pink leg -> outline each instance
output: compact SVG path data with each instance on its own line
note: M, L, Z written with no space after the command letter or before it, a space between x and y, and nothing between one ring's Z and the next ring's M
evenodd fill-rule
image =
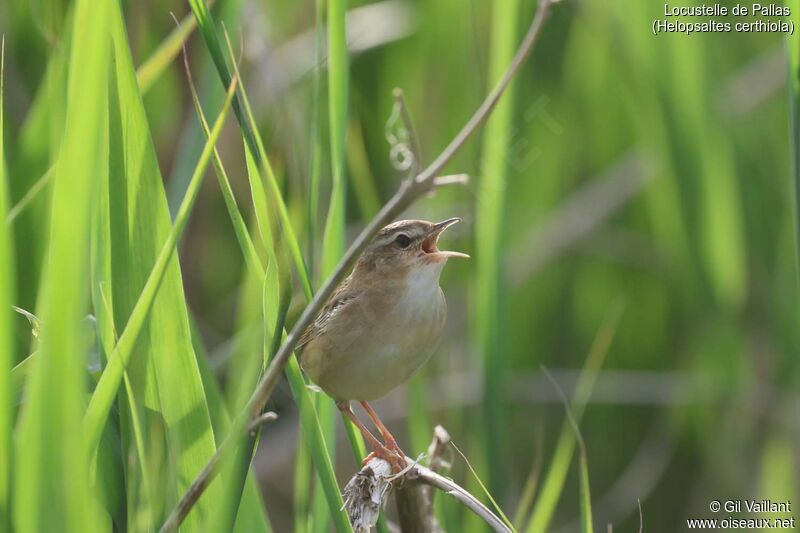
M400 448L396 440L379 418L377 414L368 402L362 400L360 403L383 437L386 443L386 447L402 457L404 462L406 455Z
M349 402L337 402L336 405L347 418L354 423L361 432L373 451L363 461L364 465L374 456L385 460L391 465L393 470L400 471L405 465L404 455L401 463L395 450L388 448L377 440L377 439L361 421L357 417L350 406Z

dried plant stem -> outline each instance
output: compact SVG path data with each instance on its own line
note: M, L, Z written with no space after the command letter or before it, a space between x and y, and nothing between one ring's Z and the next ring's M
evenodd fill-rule
M430 165L412 179L403 181L397 191L357 237L327 280L315 295L313 300L305 309L270 364L245 407L237 416L228 435L173 510L161 528L162 533L176 530L216 474L220 456L229 447L230 440L236 440L249 426L251 420L259 415L276 387L301 335L313 321L338 285L379 230L391 221L417 200L436 187L435 179L446 165L482 123L486 120L524 61L532 51L555 0L541 0L531 25L505 74L457 135ZM443 490L450 490L447 480L424 468L429 474L422 475L420 479ZM468 493L459 488L451 494L462 502L468 501Z
M407 457L408 467L400 474L390 475L392 469L384 459L374 458L350 479L345 488L345 507L357 533L369 531L377 520L378 514L390 492L394 491L397 505L401 532L406 533L435 533L443 531L434 517L432 504L433 490L439 490L456 499L473 512L495 531L505 533L513 532L501 519L470 493L450 479L437 473L433 468L450 466L441 456L448 450L449 436L441 426L436 426L434 438L429 450L431 467L426 467Z
M407 479L395 489L395 501L401 530L405 533L414 532L439 533L443 531L435 516L433 503L434 491L432 487L414 479ZM451 464L444 458L449 450L450 436L442 426L437 425L434 430L434 435L427 452L427 465L431 471L438 474L440 470L449 470Z
M431 488L416 479L406 479L394 489L394 496L400 530L404 533L444 533L436 518L430 496Z
M421 465L418 465L411 470L420 482L442 491L456 499L485 521L494 531L504 533L512 531L504 522L471 494L466 490L448 478L444 477Z

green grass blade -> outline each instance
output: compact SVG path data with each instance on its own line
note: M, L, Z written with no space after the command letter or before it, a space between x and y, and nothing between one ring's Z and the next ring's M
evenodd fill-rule
M196 27L196 19L191 15L186 15L178 25L160 44L146 60L137 68L136 77L141 95L145 95L161 75L172 63L176 57L181 51L184 44Z
M295 457L294 473L293 502L293 531L296 533L307 533L311 528L310 516L311 486L314 479L313 465L307 441L303 433L302 427L299 427L297 437L297 449Z
M536 432L537 437L534 446L534 456L531 468L517 502L517 507L514 513L513 522L518 529L523 529L525 521L528 516L538 489L542 468L542 433L540 424Z
M337 531L347 531L351 529L347 517L343 514L341 496L337 484L331 461L325 443L322 430L319 425L319 420L299 366L294 357L285 371L291 386L293 396L301 413L301 421L302 433L305 437L305 444L309 447L328 506L328 514L333 517Z
M314 454L315 462L318 466L318 471L321 471L320 477L327 480L334 479L334 484L326 483L323 489L326 495L328 502L335 502L338 506L335 511L329 505L328 510L328 514L341 514L341 504L334 496L339 494L329 457L326 453L320 455L319 448L315 448L317 453ZM299 368L295 363L296 368L288 368L287 372L292 380L296 383L302 381L304 394L299 394L297 389L293 386L293 392L302 412L307 412L303 420L304 429L307 424L316 424L317 420L316 413L308 413L309 409L313 411L313 407L306 406L305 402L312 400L305 390L305 384ZM252 245L250 241L249 236L245 237L246 231L240 231L236 233L244 238L240 241L240 245L245 251L245 256L250 255L248 251ZM306 431L310 432L312 440L317 439L323 434L318 429L310 428ZM256 255L253 259L254 264L257 271L263 272L263 267L259 259ZM254 166L254 162L252 157L248 157L249 167L258 180L258 174ZM246 442L244 446L240 446L241 449L252 448L252 443ZM230 212L232 219L241 219L241 215ZM337 522L337 529L341 530L342 523L339 519ZM219 171L224 175L224 168L220 165ZM330 467L330 472L325 471ZM247 152L247 145L245 149Z
M301 413L305 413L301 420L304 433L309 435L309 440L313 442L312 448L314 460L328 505L327 514L334 517L334 523L339 531L349 531L349 522L341 510L342 503L329 455L324 447L320 448L320 444L325 442L318 424L318 419L312 405L306 403L312 401L305 384L299 365L295 362L286 369L290 382L294 384L292 391ZM245 144L245 149L251 184L251 191L255 192L254 199L257 206L256 215L258 220L259 205L266 206L266 197L260 184L260 178L255 161L249 152L249 146ZM240 228L237 232L237 237L241 236L240 244L246 257L250 256L257 271L264 273L264 268L259 258L250 252L252 245L245 228ZM264 227L261 231L262 237L271 235L269 221L263 221ZM236 227L241 220L241 216L229 209L229 213ZM248 114L252 120L246 93L243 97ZM221 176L225 176L224 168L220 163L218 170ZM305 267L298 269L301 277L305 275ZM252 444L246 442L242 449L252 448ZM268 250L272 246L272 242L264 242ZM234 202L226 201L230 208ZM288 215L284 209L283 213L288 221ZM263 199L264 203L258 202L259 197ZM261 217L267 217L267 213L262 213ZM204 120L200 111L201 121ZM310 288L309 282L305 284Z
M320 484L315 494L324 493L327 511L323 520L321 503L316 503L315 527L320 527L327 522L327 515L333 515L337 530L341 530L341 525L336 518L342 514L341 507L330 507L341 498L333 493L336 484L331 484L325 480L335 479L330 458L334 449L331 443L325 453L320 450L318 437L322 435L331 435L332 440L335 435L335 407L329 398L320 396L315 403L321 410L318 414L313 405L307 406L304 402L313 400L304 388L305 394L299 394L298 386L292 386L293 395L301 411L308 413L301 419L304 434L313 441L309 447L316 467ZM302 257L302 253L288 216L288 212L264 148L263 142L257 129L245 88L242 84L241 93L250 126L254 132L261 159L266 181L270 189L272 204L277 212L295 268L298 273L307 301L311 299L311 284L307 267ZM297 385L301 382L306 382L296 361L286 369L289 380ZM364 448L360 438L352 427L346 427L355 454L362 454ZM248 167L254 166L254 159L248 154ZM311 428L306 427L306 424L321 424ZM233 55L228 41L229 54ZM313 411L313 416L309 415L308 411ZM252 187L257 190L260 186ZM251 185L253 180L251 171ZM276 250L276 254L283 252Z
M527 533L538 533L547 531L561 495L574 450L574 438L571 429L565 425L560 432L554 453L542 483L541 491L536 501L526 529Z
M677 41L674 46L667 47L669 68L674 74L668 78L672 85L669 90L675 101L673 110L675 126L682 132L684 147L681 157L696 179L698 200L695 208L699 223L697 228L690 228L696 237L695 246L710 289L719 303L733 310L740 308L747 296L748 282L747 247L737 161L728 139L729 133L712 112L704 95L710 93L713 82L709 75L711 66L715 60L702 48L694 48L687 41Z
M569 421L565 421L560 432L553 457L543 480L541 490L526 529L527 533L541 533L549 530L550 523L561 495L576 443L574 430ZM613 340L622 311L622 307L620 303L611 309L605 322L598 332L579 377L572 399L574 421L580 421L594 385L595 380Z
M34 352L12 368L10 373L11 399L13 404L19 403L28 377L36 359L37 352Z
M364 221L368 221L380 210L381 204L378 192L375 185L375 181L370 168L364 136L360 123L353 119L348 122L347 149L347 159L350 171L349 177Z
M348 521L342 510L341 496L336 481L335 475L325 442L313 400L308 392L304 378L296 359L293 358L286 370L294 399L301 413L301 425L303 434L315 465L327 506L326 516L333 516L334 521L337 531L347 531L351 529ZM247 158L254 173L254 162L252 158ZM244 150L248 150L246 144Z
M335 528L339 532L346 532L353 530L343 508L344 504L342 498L328 453L324 436L320 428L320 424L313 406L313 402L296 358L291 358L287 368L287 376L294 396L300 410L301 422L305 438L317 469L317 474L325 496Z
M67 100L67 124L54 182L49 263L42 292L41 317L48 327L42 338L40 356L33 368L25 408L21 414L17 445L17 469L15 474L14 529L21 532L44 531L82 532L95 530L98 508L89 488L88 467L80 429L83 400L87 385L85 370L86 339L81 321L86 312L84 263L88 257L90 217L93 196L101 177L107 170L107 153L105 149L107 82L109 47L108 24L111 1L79 0L75 7L74 21L75 27L71 43Z
M129 507L143 511L129 513L129 528L152 528L215 451L215 440L205 393L192 342L180 268L175 249L187 223L235 91L232 86L212 133L212 140L205 145L183 202L171 225L161 176L134 69L120 5L116 5L111 27L115 53L110 106L110 173L107 191L108 205L97 224L98 242L108 239L97 251L111 267L97 272L108 276L94 281L108 285L119 340L108 358L108 363L91 398L84 420L89 452L94 452L99 434L107 422L110 409L119 395L125 369L137 399L142 402L143 430L149 456L145 458L152 483L152 498L144 497L142 482L128 475ZM186 521L187 530L198 529L219 494L222 485L215 483L209 489L209 500L202 502ZM122 418L127 409L119 409L124 447L133 449L132 438L125 438L125 431L130 435L131 421Z
M367 454L364 440L359 430L349 421L342 421L345 422L345 429L346 435L350 444L354 459L357 466Z
M224 104L211 132L211 137L205 146L192 178L191 183L174 223L158 254L156 261L115 348L109 359L108 365L101 378L88 406L84 422L84 428L89 449L93 450L96 446L104 423L121 381L123 370L127 365L138 336L141 331L165 273L175 251L175 247L184 229L201 184L204 173L213 152L213 148L220 134L232 100L234 85L232 85Z
M328 102L330 153L332 185L322 244L320 276L323 280L334 270L344 251L346 243L345 224L347 191L345 175L349 96L349 73L346 26L347 0L328 0L327 11L328 63ZM335 457L335 430L338 413L333 401L328 396L318 395L315 399L324 434L332 436L328 441L330 455ZM351 422L342 417L350 444L357 463L365 452L364 441ZM322 533L328 529L320 499L316 496L321 491L315 490L312 504L313 530Z
M6 154L9 174L15 177L8 180L9 199L22 199L25 194L56 161L63 133L69 52L69 39L65 36L58 46L52 48L44 75L34 97L22 126L15 136L13 144L13 157L10 149ZM25 268L18 268L16 275L16 304L28 308L35 307L40 291L44 258L48 247L50 206L47 195L38 193L25 209L15 217L13 232L16 262ZM6 143L12 139L7 136Z
M161 499L153 496L151 479L145 458L145 446L138 404L126 372L124 379L126 387L118 396L115 414L104 427L97 453L90 466L90 476L105 508L119 524L127 522L124 510L127 504L137 510L136 517L147 525L152 522L153 502ZM117 332L113 313L110 254L106 253L111 247L111 237L107 216L110 211L109 179L102 179L98 187L95 205L92 215L91 248L91 294L96 321L95 330L101 355L99 363L104 366L117 341ZM130 449L130 461L126 470L114 450L118 441L121 449ZM135 498L126 497L126 490L136 494ZM93 376L95 384L103 370Z
M252 190L258 191L262 185L253 185L259 175L254 170L262 171L270 194L268 198L264 193L265 205L272 207L283 231L284 243L288 248L303 287L306 299L310 300L312 295L310 279L304 259L276 179L257 129L247 94L242 84L240 90L247 117L238 113L238 100L234 100L234 107L245 141L245 148ZM350 524L342 510L341 498L330 459L324 445L324 439L317 416L312 404L305 403L312 401L297 361L293 359L287 370L294 397L302 414L301 419L304 433L311 441L310 448L328 505L328 512L332 516L337 530L344 531L351 530ZM206 7L202 0L190 0L190 4L198 20L198 25L223 83L230 76L214 26ZM254 203L260 199L254 193ZM262 238L266 237L266 227L262 234ZM232 54L228 43L229 53Z
M133 435L134 446L141 468L142 491L146 502L150 500L152 496L151 489L152 485L146 463L145 442L143 426L139 412L140 404L137 400L127 371L123 375L123 379ZM113 309L108 292L105 285L97 284L99 305L95 305L98 317L98 324L101 328L105 325L105 329L100 329L100 335L105 354L110 354L118 341L118 337L113 319Z
M6 224L11 224L37 197L46 187L49 183L52 177L54 167L50 167L31 187L25 194L8 212L6 219Z
M265 250L274 250L272 226L267 208L268 202L257 161L247 145L244 146L248 180L249 184L254 206L254 210L258 232Z
M580 503L581 529L582 533L593 533L592 510L591 502L590 485L588 470L588 461L586 451L582 448L579 456L580 462L579 466L580 470Z
M322 65L325 55L325 10L326 0L315 0L315 65L313 73L311 129L311 159L306 221L307 225L309 276L314 274L317 263L316 248L318 233L318 225L323 149L322 100L323 96L322 77ZM295 461L294 499L296 520L295 531L305 533L319 526L318 522L327 520L317 518L322 498L319 495L319 480L313 475L311 452L305 433L301 428L298 434L299 443ZM330 415L322 417L330 420ZM316 486L312 493L312 485Z
M203 133L191 118L182 123L178 136L169 175L166 179L166 187L170 212L173 217L183 197L195 164L203 147L204 141ZM217 110L221 105L228 86L220 83L220 78L210 57L201 54L194 66L198 90L204 109ZM216 20L235 28L233 34L234 41L239 42L241 26L240 21L244 14L243 8L247 0L226 0L217 4L217 8L213 10L214 3L209 2L209 8L212 9ZM166 81L162 87L170 85L178 86ZM194 15L191 11L187 14L194 19Z
M242 251L247 266L259 280L264 278L264 268L253 243L243 217L240 211L227 174L218 151L215 145L213 152L213 162L219 185L237 240ZM187 58L184 53L185 68L196 113L207 141L210 137L211 132L202 107L189 67ZM248 158L248 169L252 164L252 158ZM260 211L256 210L256 216L258 219ZM261 212L260 217L266 216ZM260 189L262 196L264 189Z
M346 200L345 157L348 108L348 64L345 20L347 0L329 0L327 25L328 29L328 88L329 92L328 103L329 112L332 183L331 195L324 233L321 266L321 278L326 278L335 267L344 251L345 243L344 233Z
M323 238L320 275L321 279L325 279L334 270L342 255L346 246L345 223L347 190L345 176L349 81L348 57L346 28L347 0L329 0L327 17L328 53L328 92L329 128L332 187ZM320 417L333 435L335 429L336 408L330 398L319 396L319 403L321 410ZM363 456L364 448L363 440L350 422L343 419L354 453ZM336 452L331 447L331 454Z
M579 502L581 529L582 533L593 533L593 527L589 477L588 470L588 458L585 443L578 423L575 419L570 408L569 401L563 391L555 380L543 366L542 371L555 388L562 401L565 411L566 419L573 431L575 439L579 447L579 469L580 485Z
M488 481L493 493L502 499L504 485L497 474L505 471L503 458L508 454L504 451L505 410L501 400L506 363L503 357L500 307L502 252L504 225L506 178L514 114L515 83L513 82L487 122L483 138L483 156L475 220L475 290L476 298L473 328L475 344L482 359L481 366L484 370L483 397L482 403L484 424L477 425L480 434L475 435L476 439L482 439L486 461L489 470ZM501 77L514 54L517 43L517 30L521 3L517 0L496 0L493 4L489 75L492 84Z
M7 530L11 529L10 504L10 466L12 462L11 436L14 399L12 395L12 379L13 350L11 315L11 304L15 301L14 288L14 262L9 225L0 226L0 529ZM8 193L6 173L4 137L4 73L5 39L0 36L0 218L4 217L8 209Z
M244 84L240 84L240 91L247 116L247 127L253 134L258 152L249 154L253 159L252 163L260 163L255 165L266 182L269 192L269 196L262 192L261 195L264 207L272 208L273 215L277 220L270 223L272 227L281 229L282 233L273 237L285 242L299 277L306 301L311 301L313 294L310 275L302 253L298 240L279 186L265 149L263 141L258 130L247 93ZM257 175L249 174L251 178L251 188L263 190L263 183L254 184L253 182ZM230 56L233 57L233 51L226 32L227 45ZM275 249L275 253L278 260L285 255L284 251ZM235 73L240 80L238 67L234 61ZM250 149L251 145L247 144L246 149Z
M222 82L223 86L227 87L231 85L232 76L225 59L225 55L212 17L204 0L189 0L189 4L196 19L198 27ZM259 154L254 129L247 121L238 98L233 100L233 109L239 123L247 145L252 154Z
M489 490L483 482L464 453L457 447L455 443L451 441L453 447L465 462L473 477L489 500L494 508L501 518L511 531L516 533L516 530L511 522L507 517Z
M137 80L142 95L146 94L151 87L171 64L177 54L196 26L195 18L188 16L183 19L179 27L172 31L159 46L140 66L136 72ZM28 190L25 194L9 211L6 217L7 223L11 223L33 202L49 183L53 172L53 167L50 167Z
M228 433L231 421L229 412L226 407L224 399L215 375L208 362L208 358L196 328L193 327L192 336L199 367L217 441L221 442ZM272 530L254 473L251 471L247 477L242 498L233 531L237 533L248 533L254 531L268 533Z
M796 31L787 37L788 71L788 79L787 88L789 92L791 136L792 171L794 176L795 210L795 234L797 245L797 268L800 273L800 34ZM796 28L800 22L800 0L793 0L789 2L791 9L791 18Z
M308 262L309 272L315 272L316 261L317 221L319 214L319 202L322 173L323 142L322 109L323 90L322 81L322 66L325 56L325 20L324 13L326 0L315 0L315 67L313 73L313 87L311 119L311 161L309 173L309 187L306 219L308 244Z
M260 313L250 311L247 300L242 303L245 328L254 320L260 320L263 331L263 357L237 357L238 367L236 373L229 372L228 380L235 380L237 388L232 405L235 412L241 412L249 398L249 394L274 350L274 337L280 337L285 317L286 306L281 305L280 279L278 266L272 258L266 266L265 275L258 281L262 287ZM209 531L227 531L231 530L235 516L238 510L253 452L259 439L260 426L241 437L235 453L226 459L222 467L220 476L224 484L224 501L217 502L215 514L212 518ZM253 317L248 315L261 315Z

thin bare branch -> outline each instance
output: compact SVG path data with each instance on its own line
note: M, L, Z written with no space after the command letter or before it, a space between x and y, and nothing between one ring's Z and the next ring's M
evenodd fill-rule
M457 174L441 176L434 178L434 185L436 188L445 186L454 185L466 185L469 181L469 174L460 173L462 174Z
M252 420L249 427L249 431L251 434L258 430L260 426L268 422L272 421L277 420L278 416L275 412L269 411L264 413L258 417Z
M413 203L435 187L434 179L489 115L525 60L532 51L555 0L541 0L531 25L505 74L459 133L433 162L413 179L402 182L397 192L389 200L352 243L335 269L300 316L285 341L272 360L242 412L237 415L227 436L216 453L185 493L162 527L161 532L175 531L215 475L221 454L231 440L235 441L247 429L250 420L259 415L276 387L300 337L313 321L339 284L351 269L364 249L378 232ZM444 479L425 468L431 474L423 478L444 487L448 486ZM465 497L456 490L454 496L458 498Z
M511 531L501 519L493 513L470 493L448 478L440 475L426 467L417 464L406 476L416 475L419 481L439 490L453 497L468 508L483 520L495 531L503 533L510 533Z
M638 533L642 533L643 531L643 515L642 511L641 500L637 498L637 504L639 520L639 526Z

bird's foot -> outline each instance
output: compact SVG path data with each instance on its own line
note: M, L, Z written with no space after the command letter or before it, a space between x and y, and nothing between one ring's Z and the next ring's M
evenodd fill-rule
M405 460L406 456L405 452L400 448L396 440L390 435L388 439L387 439L385 444L388 449L401 457Z
M372 458L378 458L388 462L393 473L398 473L407 467L407 462L405 454L395 444L394 450L384 446L374 449L362 462L362 465L366 466Z

